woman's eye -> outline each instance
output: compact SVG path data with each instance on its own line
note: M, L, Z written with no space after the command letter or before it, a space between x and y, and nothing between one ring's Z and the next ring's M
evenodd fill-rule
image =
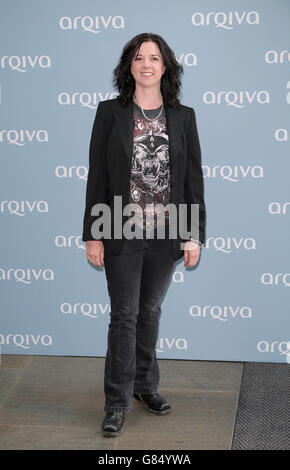
M157 57L153 57L152 59L153 61L157 61L160 59ZM135 61L137 61L141 60L141 57L137 57L136 56Z

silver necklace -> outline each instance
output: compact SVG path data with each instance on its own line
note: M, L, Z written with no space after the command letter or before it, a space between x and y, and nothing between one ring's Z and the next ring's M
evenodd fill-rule
M154 121L158 119L161 115L163 111L163 102L162 105L161 109L159 113L156 117L152 118L147 117L144 112L143 108L137 103L137 100L135 94L134 95L136 104L138 104L138 105L141 109L142 113L145 118L146 119L150 121Z

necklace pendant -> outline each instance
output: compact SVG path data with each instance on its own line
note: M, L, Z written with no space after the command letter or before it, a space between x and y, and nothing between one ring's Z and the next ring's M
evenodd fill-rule
M162 104L160 112L157 114L159 115L153 118L150 118L146 116L145 111L140 105L138 105L135 94L134 95L135 99L135 103L141 108L142 114L145 119L151 122L156 121L161 115L163 111L164 106L163 102Z

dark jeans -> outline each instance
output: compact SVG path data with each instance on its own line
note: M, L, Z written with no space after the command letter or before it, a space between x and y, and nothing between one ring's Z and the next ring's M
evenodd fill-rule
M129 412L132 408L132 402L133 392L144 394L157 392L160 375L155 350L159 332L159 322L163 297L172 275L176 262L173 258L170 239L135 239L125 240L123 248L119 255L104 255L104 263L111 305L110 322L108 332L108 341L105 365L104 390L106 396L104 411L122 411Z

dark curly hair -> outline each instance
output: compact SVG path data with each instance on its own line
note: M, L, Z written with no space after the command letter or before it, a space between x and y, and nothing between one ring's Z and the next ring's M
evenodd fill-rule
M183 66L178 63L172 50L161 36L151 33L142 33L137 35L125 44L118 64L113 72L113 86L118 89L119 93L117 100L121 105L126 106L129 100L133 99L133 94L135 90L135 80L131 72L131 63L143 42L151 41L156 43L158 46L162 55L164 64L166 68L164 73L161 78L161 92L163 97L163 101L170 106L175 107L180 103L178 96L180 92L181 84L181 75L183 72Z

